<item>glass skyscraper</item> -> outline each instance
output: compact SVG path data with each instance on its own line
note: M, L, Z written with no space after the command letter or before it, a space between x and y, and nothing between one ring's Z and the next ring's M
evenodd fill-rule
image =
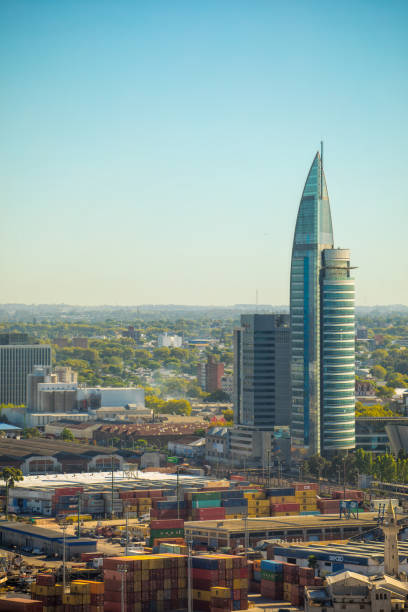
M305 448L309 454L354 447L354 286L350 274L349 251L334 249L332 225L328 193L320 154L317 153L310 168L301 199L296 224L292 252L290 286L291 360L292 408L291 429L292 440L295 447Z

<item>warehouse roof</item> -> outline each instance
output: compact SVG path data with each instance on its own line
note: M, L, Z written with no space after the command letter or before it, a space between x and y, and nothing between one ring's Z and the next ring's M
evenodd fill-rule
M17 533L26 534L29 536L49 540L61 540L64 534L60 531L49 529L17 522L7 521L0 521L0 531L2 530ZM88 538L78 538L71 536L66 536L66 543L67 546L89 542L95 542L95 540Z
M301 543L284 543L274 544L274 555L281 557L308 558L312 553L318 560L331 561L339 561L352 564L364 565L368 565L370 560L378 564L382 564L384 560L384 542L359 542L345 541L347 542L332 543L328 542L320 543L315 542ZM408 558L408 542L398 542L399 555L400 561Z
M73 455L83 455L92 456L100 454L106 454L111 455L113 449L100 446L82 444L78 444L73 442L66 442L59 440L53 440L45 438L34 438L17 440L6 438L0 440L0 457L17 458L29 457L31 455L40 455L53 456L63 453Z
M266 531L280 531L318 528L319 529L325 528L327 529L341 527L362 527L367 528L376 525L376 520L379 513L371 512L361 514L358 519L350 519L340 518L338 514L332 515L316 515L308 516L300 515L280 517L247 518L247 527L249 532ZM185 522L185 528L189 529L222 531L227 532L242 532L245 528L245 521L242 519L231 519L227 520L219 520L197 521Z

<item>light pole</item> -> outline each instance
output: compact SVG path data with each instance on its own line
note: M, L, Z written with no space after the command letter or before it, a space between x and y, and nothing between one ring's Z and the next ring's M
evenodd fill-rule
M126 577L127 569L125 565L118 565L118 570L121 574L121 612L125 612L126 604Z
M62 526L63 534L63 567L62 565L63 573L63 592L65 595L66 589L66 534L67 524L63 522Z
M129 543L129 539L128 520L128 504L126 504L125 507L125 521L126 529L125 536L126 540L125 551L126 556L128 555Z
M191 577L192 571L192 560L191 556L192 550L192 540L188 540L187 542L188 550L188 564L187 568L188 588L188 612L193 612L192 603L192 575Z

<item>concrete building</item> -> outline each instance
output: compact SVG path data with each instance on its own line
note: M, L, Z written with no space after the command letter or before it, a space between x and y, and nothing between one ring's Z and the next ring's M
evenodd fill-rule
M96 409L102 407L123 407L130 404L141 406L145 406L144 393L144 388L134 387L79 387L77 397L80 406L82 404L86 405L88 409Z
M16 440L0 439L0 469L4 467L15 467L21 469L24 475L35 474L70 473L75 473L85 471L100 471L110 467L112 463L112 449L90 445L39 438ZM120 455L115 452L114 457L114 464L121 468L125 462L123 456L132 454L122 450Z
M233 396L233 376L231 375L224 374L221 378L221 390L227 394L231 399Z
M355 392L354 387L355 355L354 300L354 281L351 277L350 257L347 249L334 249L334 243L329 198L324 174L322 157L317 153L310 169L302 195L297 218L292 251L290 285L291 368L292 388L292 440L295 447L304 449L311 455L322 452L330 452L355 448L354 419Z
M172 348L181 348L183 343L183 337L173 334L168 334L168 332L164 332L163 334L159 334L157 344L159 348L165 347Z
M373 512L361 514L358 519L352 518L345 520L336 515L306 516L291 516L263 518L247 518L247 525L249 546L254 547L262 540L273 538L274 546L278 540L295 541L306 541L312 538L316 540L343 539L362 533L377 526L377 518L378 514ZM185 538L193 541L195 545L228 546L234 547L245 544L245 519L229 519L225 520L191 521L185 523Z
M69 419L53 421L45 425L45 434L49 434L59 438L64 429L69 429L72 433L75 439L92 441L93 437L93 432L99 428L103 424L99 422L90 421L86 422L80 422Z
M238 425L253 426L261 430L272 431L275 425L290 425L290 362L289 358L290 340L289 315L257 314L241 315L241 326L234 331L234 423Z
M241 316L241 326L234 331L234 387L233 391L234 409L234 427L230 433L230 451L233 462L237 464L265 464L267 455L273 451L276 427L288 427L290 423L290 335L288 315L250 314Z
M206 374L206 386L205 390L209 393L212 393L220 389L221 389L221 380L224 374L224 364L216 360L214 356L209 355L207 361L206 368L205 366Z
M24 549L38 549L45 554L63 556L63 549L64 541L62 532L50 529L46 529L32 525L28 525L16 522L5 521L0 523L0 546L15 546L20 552ZM90 552L96 552L97 548L97 540L86 538L79 538L66 536L65 541L65 549L66 559L70 560L75 557L80 557L81 553Z
M19 405L27 405L27 376L34 370L34 366L38 365L51 366L51 348L49 345L37 344L30 345L22 344L11 345L11 344L0 345L0 403Z
M208 464L214 465L221 464L229 461L229 435L230 429L226 427L212 427L206 431L205 460Z
M181 443L176 441L169 441L167 445L169 453L175 456L182 457L189 459L199 460L204 458L205 454L205 448L206 442L205 438L197 438L189 442L185 441Z
M39 412L50 413L54 412L69 413L77 411L77 384L61 383L57 382L53 383L48 383L44 382L37 385L37 400L36 411Z
M408 593L408 583L385 575L380 577L372 578L350 571L345 571L326 578L325 587L305 587L305 601L304 606L305 612L343 612L347 610L351 612L391 612L405 610Z

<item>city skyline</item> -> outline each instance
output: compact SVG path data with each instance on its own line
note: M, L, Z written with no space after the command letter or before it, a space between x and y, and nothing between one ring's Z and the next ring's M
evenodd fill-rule
M335 246L350 246L356 271L356 305L408 304L407 266L404 248L407 223L406 151L407 41L405 30L408 7L405 2L352 2L329 7L318 1L284 6L260 0L254 4L211 2L199 6L186 3L145 5L123 0L116 2L14 2L7 0L1 4L1 74L5 92L2 100L3 136L0 146L0 179L3 185L2 262L2 303L126 304L254 304L256 291L262 304L289 304L289 264L293 224L305 168L322 138L325 143L325 167L334 197Z

